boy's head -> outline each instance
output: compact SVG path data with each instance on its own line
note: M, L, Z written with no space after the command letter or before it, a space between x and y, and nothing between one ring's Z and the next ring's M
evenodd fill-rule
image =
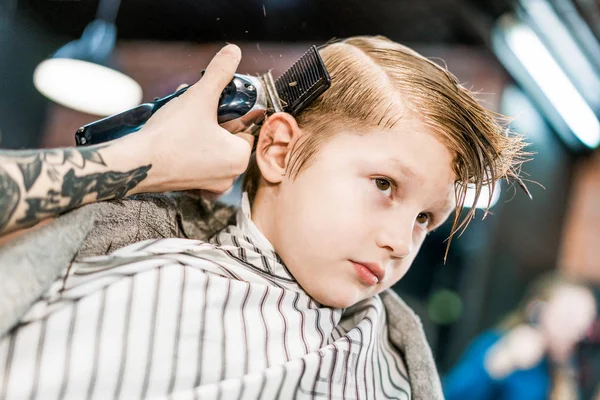
M484 184L517 174L521 160L523 144L520 138L507 136L493 114L479 106L471 94L447 71L409 49L382 37L354 37L327 45L319 50L332 79L331 87L296 118L280 112L267 118L261 129L254 158L250 164L244 184L252 203L252 219L271 242L286 265L304 289L319 303L335 307L347 307L390 287L405 274L428 232L442 224L452 212L456 210L453 233L473 216L468 213L463 223L459 222L467 184L473 184L479 191Z

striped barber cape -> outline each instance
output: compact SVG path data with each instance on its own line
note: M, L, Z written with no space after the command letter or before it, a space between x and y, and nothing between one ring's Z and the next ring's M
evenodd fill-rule
M185 239L163 239L141 242L118 250L110 255L91 258L72 265L0 343L0 399L281 399L304 398L349 399L411 399L410 387L403 360L388 339L385 309L378 295L344 310L325 307L312 300L297 283L267 240L250 220L248 201L244 198L236 225L228 227L208 243Z

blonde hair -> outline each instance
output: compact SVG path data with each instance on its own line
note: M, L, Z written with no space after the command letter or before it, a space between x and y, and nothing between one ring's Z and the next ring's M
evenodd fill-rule
M464 204L467 185L474 185L476 202L483 187L501 178L518 179L521 164L525 161L524 143L522 137L508 134L508 129L499 122L500 116L480 106L471 92L462 86L450 72L407 47L380 36L359 36L328 43L319 50L331 78L331 87L313 103L295 117L304 134L291 151L290 161L286 171L292 179L309 164L323 143L341 130L367 131L374 129L393 129L399 120L407 115L416 116L436 133L438 137L454 155L454 171L457 177L456 193L456 212L448 246L453 235L460 229L465 228L474 215L473 207L459 223ZM260 183L260 171L253 156L243 184L252 202Z

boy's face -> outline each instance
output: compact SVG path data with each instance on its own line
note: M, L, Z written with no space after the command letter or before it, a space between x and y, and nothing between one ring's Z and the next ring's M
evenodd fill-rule
M268 210L257 206L258 216L253 212L253 218L299 283L316 301L332 307L345 308L389 288L406 273L428 232L440 225L454 209L454 183L456 178L452 168L453 157L449 150L419 121L407 118L398 124L394 131L375 131L361 134L342 132L322 145L314 159L292 180L285 176L277 186L277 192L270 200Z

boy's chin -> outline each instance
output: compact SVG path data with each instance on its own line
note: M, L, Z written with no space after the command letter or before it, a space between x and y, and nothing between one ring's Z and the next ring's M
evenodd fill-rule
M334 308L346 308L350 307L366 298L359 293L349 293L353 290L342 291L341 288L337 288L328 293L321 293L317 295L310 296L315 300L322 305L327 307Z

